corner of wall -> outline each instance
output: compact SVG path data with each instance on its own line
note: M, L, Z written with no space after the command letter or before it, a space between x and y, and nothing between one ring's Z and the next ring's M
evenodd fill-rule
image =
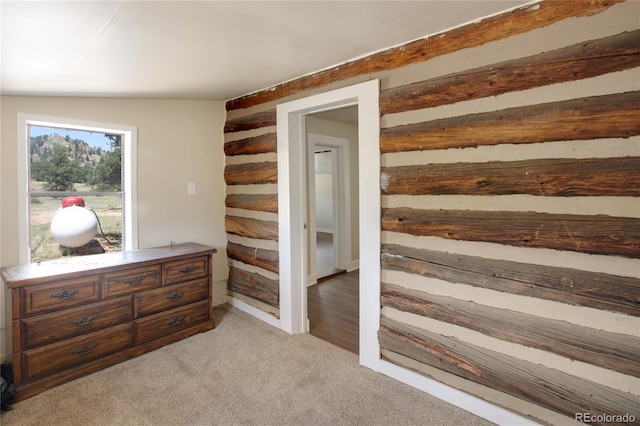
M212 303L214 307L228 302L227 289L227 279L224 280L214 281L212 285L213 295L213 299Z

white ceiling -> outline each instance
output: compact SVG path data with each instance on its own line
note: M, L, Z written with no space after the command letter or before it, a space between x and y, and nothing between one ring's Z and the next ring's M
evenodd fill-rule
M387 48L435 33L530 2L530 0L414 1L49 1L42 2L1 0L0 5L1 31L0 91L5 95L80 96L226 100L250 93Z

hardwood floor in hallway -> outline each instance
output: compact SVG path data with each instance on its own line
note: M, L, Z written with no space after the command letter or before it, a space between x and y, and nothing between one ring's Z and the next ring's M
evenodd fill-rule
M359 270L347 273L342 273L328 278L312 286L308 287L307 292L308 315L310 327L310 334L358 355L359 349Z

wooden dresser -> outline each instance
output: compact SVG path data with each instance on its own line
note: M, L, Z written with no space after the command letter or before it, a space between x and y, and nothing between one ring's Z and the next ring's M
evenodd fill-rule
M52 387L198 333L215 328L212 313L212 256L216 249L193 243L186 243L163 247L69 258L2 268L2 277L12 293L13 370L18 400L25 399Z

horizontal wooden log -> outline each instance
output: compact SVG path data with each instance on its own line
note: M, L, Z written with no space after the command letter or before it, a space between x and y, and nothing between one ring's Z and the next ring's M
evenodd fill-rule
M268 212L278 213L278 194L232 194L226 196L225 203L226 207Z
M250 218L231 216L225 216L225 230L229 233L251 238L263 239L277 241L278 239L278 223L276 222L262 220Z
M603 215L585 216L579 215L500 211L438 210L422 210L407 208L382 209L382 230L422 236L431 236L449 239L472 241L482 241L521 247L563 250L594 254L610 255L636 258L640 258L640 219L634 218L614 217Z
M255 299L277 308L279 307L279 286L278 282L257 274L245 271L234 267L230 267L227 288L233 291Z
M225 166L224 174L224 178L227 185L241 185L260 184L277 183L277 162L262 162L260 163L254 163L232 164Z
M579 326L563 321L552 320L518 312L481 305L475 303L404 288L395 285L383 283L381 297L382 305L467 328L491 337L553 353L573 360L577 360L603 368L634 376L640 378L640 360L637 356L640 340L636 337Z
M640 397L613 389L566 373L473 345L451 337L444 336L394 321L387 318L382 318L381 327L378 333L381 349L399 354L427 365L437 368L535 404L574 418L575 413L590 413L595 416L629 414L635 418L630 422L622 422L617 424L635 424L635 419L640 418Z
M239 117L235 119L231 119L226 121L224 129L224 133L229 133L256 129L276 125L276 109L255 113L250 115Z
M627 93L598 96L514 108L442 119L381 129L381 153L475 147L488 145L534 143L570 140L586 140L602 138L625 138L640 134L640 92L627 92Z
M474 286L507 293L555 301L568 304L622 313L640 317L640 278L627 277L560 267L555 267L441 252L396 245L383 245L381 249L381 268L389 270L395 270L449 282Z
M244 246L239 244L229 242L227 245L227 255L229 258L237 260L247 264L259 267L275 273L279 273L279 253L276 251Z
M640 66L640 30L580 43L564 48L528 57L485 66L386 90L380 94L380 109L381 115L421 109L492 96L563 82L580 80Z
M542 159L506 162L434 164L383 168L381 172L382 193L388 195L400 194L413 195L493 195L526 194L544 196L640 196L640 157L623 157L617 158L574 159Z
M451 30L412 42L359 59L342 64L309 76L305 76L261 91L228 101L225 106L228 111L245 108L272 101L350 78L402 67L412 64L426 61L442 55L477 46L550 25L570 17L586 16L602 12L621 0L594 0L587 2L579 0L571 1L543 1L533 6L525 6Z
M226 156L245 155L251 155L267 153L277 153L277 140L276 133L268 133L259 136L237 140L237 141L228 142L224 144L224 151Z

